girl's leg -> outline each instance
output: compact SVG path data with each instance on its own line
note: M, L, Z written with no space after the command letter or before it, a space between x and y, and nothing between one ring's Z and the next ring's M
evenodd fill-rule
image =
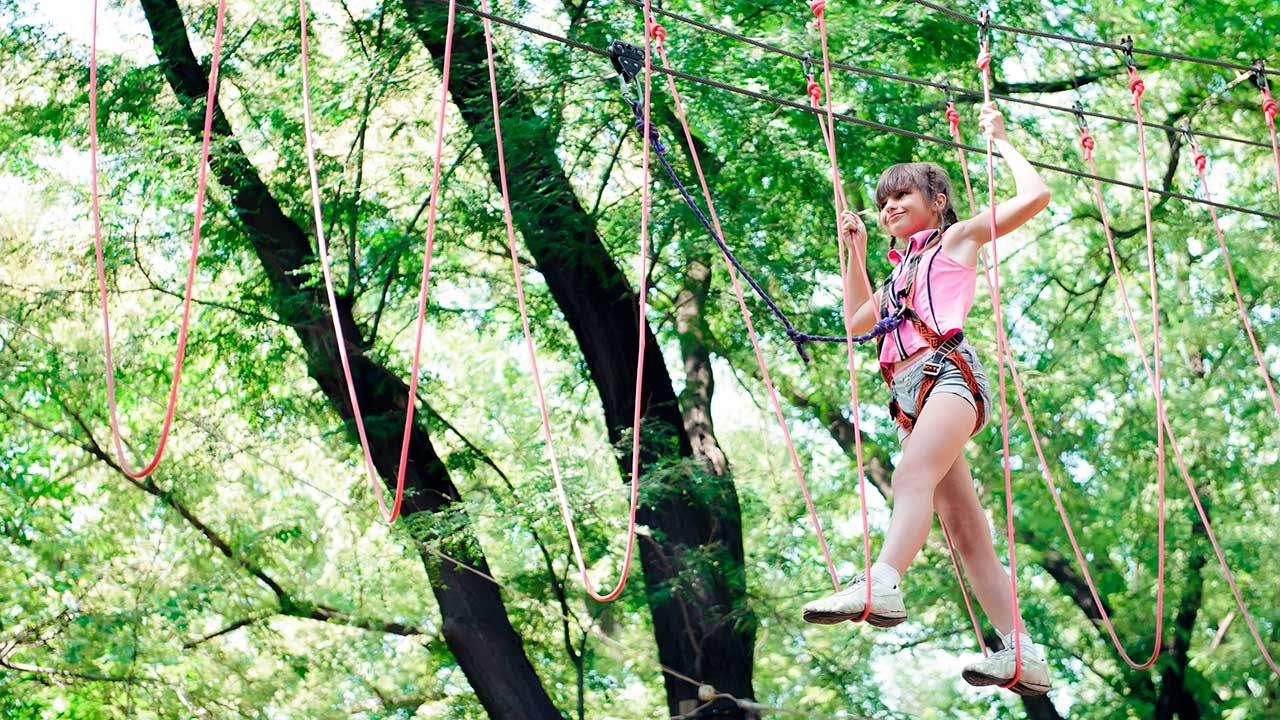
M904 454L894 473L892 480L894 503L890 525L878 562L891 565L902 575L923 545L933 525L934 499L936 487L961 453L975 422L977 412L967 399L951 393L938 393L930 396L916 422L912 433L904 442Z
M959 455L938 485L934 497L937 513L949 532L952 542L972 585L974 594L990 620L1002 636L1013 630L1014 618L1009 575L996 556L988 519L979 501L968 465L964 457ZM1018 630L1026 632L1020 621Z

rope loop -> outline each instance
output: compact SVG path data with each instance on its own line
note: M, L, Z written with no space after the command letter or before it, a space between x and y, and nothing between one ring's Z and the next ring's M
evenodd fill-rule
M812 0L809 5L810 8L814 15L821 19L825 10L826 0Z
M666 32L664 26L656 22L654 18L651 17L649 21L651 37L658 43L663 43L666 38Z
M948 102L946 113L946 116L952 128L954 129L958 128L960 121L960 116L955 107L953 102Z
M1205 171L1207 160L1206 156L1201 152L1197 150L1194 157L1194 163L1198 173L1203 174Z
M976 61L976 64L979 70L984 72L988 71L989 66L992 59L988 44L985 41L981 46L979 54Z
M1277 102L1272 96L1269 90L1264 88L1262 91L1263 98L1262 107L1262 111L1269 121L1274 121L1278 113Z
M816 103L820 103L822 95L822 90L820 85L810 77L807 82L807 92L815 104Z
M1081 128L1081 138L1080 143L1085 152L1086 159L1092 159L1094 148L1095 150L1095 142L1086 128Z
M1130 80L1130 90L1134 97L1135 101L1139 99L1145 91L1145 83L1138 77L1138 72L1136 67L1129 67L1128 72Z

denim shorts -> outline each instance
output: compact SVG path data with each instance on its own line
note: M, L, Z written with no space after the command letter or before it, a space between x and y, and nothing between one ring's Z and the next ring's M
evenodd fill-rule
M891 396L898 404L901 410L914 420L918 417L920 409L917 405L920 387L924 379L923 369L927 353L915 362L895 375L890 388ZM961 371L954 361L949 357L943 361L942 368L930 392L930 396L940 393L950 393L965 398L977 410L977 404ZM972 346L966 342L960 345L957 350L973 369L983 400L980 422L971 435L976 435L987 423L991 415L992 398L989 380ZM899 426L900 441L909 434Z

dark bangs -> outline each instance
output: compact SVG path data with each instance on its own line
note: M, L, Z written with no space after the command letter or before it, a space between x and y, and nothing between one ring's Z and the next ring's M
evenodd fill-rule
M889 167L880 176L875 193L875 203L877 210L881 207L886 199L894 194L902 191L919 190L928 197L930 193L930 185L928 173L930 168L928 163L899 163Z

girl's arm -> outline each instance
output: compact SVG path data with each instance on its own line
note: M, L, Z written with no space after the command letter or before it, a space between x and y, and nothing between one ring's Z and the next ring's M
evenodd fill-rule
M875 297L867 292L870 286L865 269L866 256L867 234L864 224L859 216L846 210L841 216L840 231L846 246L854 248L844 279L844 292L850 300L846 325L851 326L853 334L863 334L869 331L876 321L878 313L878 303Z
M1014 231L1048 206L1051 197L1050 190L1035 169L1011 143L1005 129L1002 115L995 107L994 103L989 103L983 107L980 117L980 126L993 141L995 148L1003 157L1013 175L1016 192L1015 196L996 205L996 232L999 237ZM978 248L992 240L989 208L981 211L973 217L949 228L944 239L954 246L968 246L973 251L975 263Z

